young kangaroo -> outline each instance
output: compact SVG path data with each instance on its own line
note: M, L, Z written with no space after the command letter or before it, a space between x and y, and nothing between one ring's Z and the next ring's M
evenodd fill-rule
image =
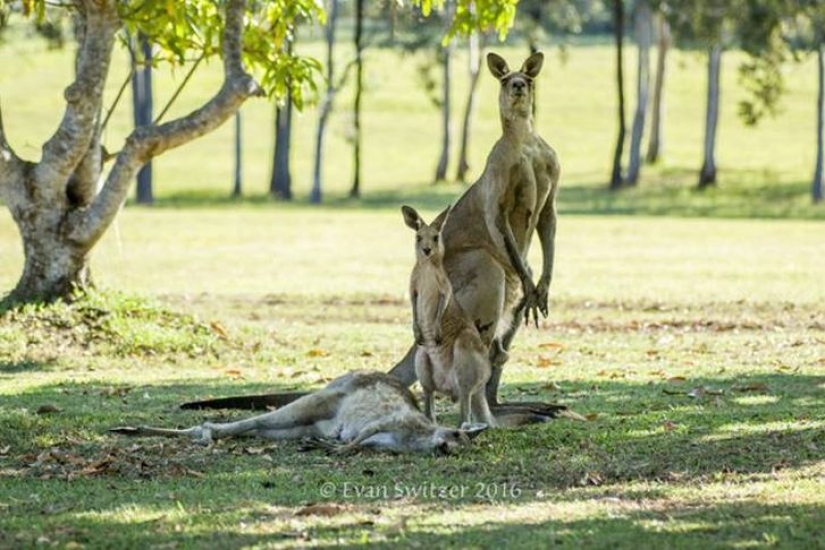
M177 437L190 437L200 444L206 445L217 438L248 436L276 440L311 438L320 438L334 441L328 446L340 452L362 448L373 448L401 453L414 452L432 452L447 454L461 447L469 445L470 439L482 431L481 427L471 430L451 429L438 426L421 412L413 394L396 379L384 373L368 371L354 371L339 377L320 390L303 396L277 410L235 422L221 423L207 423L187 429L170 429L151 427L122 427L109 430L119 434Z
M430 225L426 224L417 212L409 206L402 206L402 212L406 225L416 231L416 263L410 279L410 297L412 306L414 335L417 346L415 361L415 371L424 391L424 413L435 423L434 391L442 392L459 401L460 407L460 426L470 425L475 422L493 426L495 422L485 397L485 386L491 374L487 346L483 343L476 327L453 297L452 286L443 265L444 249L441 230L449 215L450 207L442 212Z

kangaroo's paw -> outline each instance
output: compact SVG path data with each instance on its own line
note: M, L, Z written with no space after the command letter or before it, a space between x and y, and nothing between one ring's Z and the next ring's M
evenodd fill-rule
M509 353L504 348L499 337L493 340L490 350L489 359L493 368L499 367L505 364L509 358Z

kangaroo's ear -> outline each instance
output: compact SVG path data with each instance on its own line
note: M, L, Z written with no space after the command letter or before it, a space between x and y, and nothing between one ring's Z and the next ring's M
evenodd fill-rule
M411 207L405 205L401 208L404 219L406 225L412 229L417 231L424 223L419 215L416 210Z
M490 51L487 56L487 63L489 69L495 78L499 80L510 72L510 70L505 60L500 56Z
M452 205L448 205L448 207L438 215L431 225L436 231L440 232L442 229L448 218L450 213L451 213Z
M531 78L535 78L539 73L542 67L544 59L544 54L541 52L536 52L525 61L520 71Z

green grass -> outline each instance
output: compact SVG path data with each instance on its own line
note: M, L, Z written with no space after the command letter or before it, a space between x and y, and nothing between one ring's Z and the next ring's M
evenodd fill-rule
M229 440L204 449L183 441L119 438L106 433L113 425L150 423L175 426L238 417L239 412L181 412L178 403L205 397L318 387L344 371L359 368L386 369L405 352L410 339L406 286L413 259L412 233L403 225L398 207L408 201L430 216L461 193L460 185L430 186L439 117L413 83L414 63L384 51L369 51L364 199L348 202L347 118L342 108L334 114L326 150L328 207L272 204L264 198L270 165L272 106L260 100L244 107L247 200L230 203L231 127L156 161L159 209L126 208L92 254L93 277L106 292L69 304L0 313L0 548L284 548L333 545L578 548L819 548L825 516L825 302L821 210L808 205L807 180L813 158L814 71L811 63L788 67L789 91L783 115L752 131L735 120L735 60L726 58L720 147L721 187L701 194L690 190L700 160L702 60L693 54L674 55L670 81L666 160L660 167L646 167L640 188L614 195L603 190L614 135L609 47L571 48L566 65L551 54L541 82L539 129L559 150L565 167L550 318L520 333L504 375L504 397L562 402L590 419L484 433L464 454L445 458L365 454L346 458L298 452L298 444ZM17 151L32 159L60 116L59 94L69 72L69 52L45 55L30 43L9 42L0 46L0 86L5 126ZM484 78L473 143L473 164L479 168L498 130L492 79ZM0 211L0 290L12 288L22 268L22 250L11 217ZM315 113L310 109L296 120L295 192L308 195ZM114 117L106 142L115 148L129 128L127 111ZM217 84L214 67L198 76L193 91L203 95ZM439 413L448 423L456 421L454 407L442 400ZM123 59L113 69L112 94L126 70ZM174 83L161 75L157 95L167 98ZM523 48L502 47L508 59L523 58ZM181 113L196 104L191 98L175 108Z
M412 236L397 212L248 206L228 209L126 209L93 258L94 273L101 286L125 290L126 295L93 296L76 304L26 309L0 315L0 546L27 547L37 544L83 547L288 547L343 545L494 546L630 548L636 547L803 548L819 546L824 510L825 297L819 221L562 217L550 318L518 335L502 388L507 399L539 399L563 402L590 419L482 434L469 452L446 458L363 455L345 458L298 452L297 444L230 440L205 449L186 442L112 437L105 431L114 425L152 423L175 426L240 416L236 413L178 411L177 403L204 397L317 387L348 369L386 369L403 354L409 340L409 315L404 288L413 259ZM18 252L11 246L0 269L0 284L9 288L20 269ZM12 224L0 221L0 242L14 242ZM439 406L446 423L456 421L454 408L442 400Z

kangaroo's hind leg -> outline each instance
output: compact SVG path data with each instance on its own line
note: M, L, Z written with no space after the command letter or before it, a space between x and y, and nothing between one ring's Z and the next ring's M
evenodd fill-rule
M225 423L204 423L203 428L210 431L213 439L237 436L252 436L273 439L287 439L319 435L316 423L334 418L341 400L346 393L343 389L329 387L319 391L302 397L278 410L238 421Z

